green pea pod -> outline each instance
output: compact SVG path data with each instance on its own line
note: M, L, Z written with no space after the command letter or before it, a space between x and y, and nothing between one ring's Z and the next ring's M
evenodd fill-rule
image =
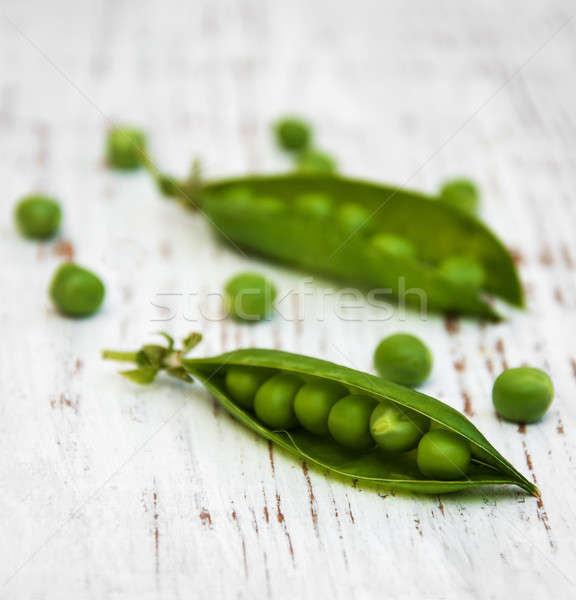
M280 351L260 349L241 349L211 358L182 360L182 365L188 373L203 383L207 388L234 417L258 434L280 446L299 458L338 475L392 488L435 494L489 485L516 484L532 495L539 495L538 488L514 468L486 439L466 417L451 407L434 398L408 388L391 383L381 378L319 359ZM470 441L474 456L470 470L465 478L452 481L435 481L425 478L416 467L415 452L400 454L387 454L377 448L361 455L346 450L329 437L317 436L299 429L292 431L273 431L258 421L254 415L235 404L228 394L224 382L225 369L233 365L263 367L299 375L305 378L311 376L341 384L354 393L368 395L380 402L390 401L420 413Z
M342 177L304 174L292 175L247 177L204 183L197 192L196 201L218 231L238 246L273 259L300 267L364 289L381 290L389 297L402 298L408 303L439 312L454 312L498 320L499 316L491 305L483 298L482 293L493 294L520 308L524 303L522 288L511 256L498 238L479 220L431 197L410 191ZM366 218L360 219L348 230L340 229L333 214L316 218L297 209L296 201L304 195L324 195L332 201L335 209L351 202L365 212ZM477 261L486 274L482 290L473 289L449 280L439 272L438 265L448 257L467 256ZM417 249L417 258L380 252L369 241L372 236L384 233L401 237Z
M233 416L255 432L300 458L342 477L388 487L426 493L441 493L488 485L514 484L533 495L540 496L537 487L516 470L488 441L468 419L456 410L434 398L375 376L312 357L274 350L258 349L241 349L210 358L190 359L184 358L203 338L195 332L183 340L181 349L174 349L174 339L162 332L167 341L167 346L145 345L140 350L131 352L108 350L101 352L104 359L135 363L138 368L121 372L126 377L137 384L150 385L161 370L168 375L191 383L196 376ZM389 454L375 446L361 453L348 451L330 437L307 433L301 427L290 431L272 429L259 421L244 398L241 406L234 401L227 389L226 376L231 367L256 368L263 390L269 372L271 380L282 374L298 380L330 383L338 389L386 404L391 402L427 417L441 427L457 434L469 442L473 458L470 468L462 478L454 480L434 480L427 478L418 470L415 451L398 454ZM154 361L150 361L151 347Z

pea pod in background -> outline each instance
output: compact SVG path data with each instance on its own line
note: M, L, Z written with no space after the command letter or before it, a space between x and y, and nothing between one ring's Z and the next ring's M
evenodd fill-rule
M384 299L403 298L408 305L435 312L457 313L498 320L500 316L486 299L485 294L496 296L517 307L524 307L522 286L511 255L499 239L475 217L426 195L398 188L332 175L289 174L274 176L251 176L208 182L185 183L161 187L167 195L178 196L186 206L200 209L221 236L242 249L366 290L385 290ZM444 276L439 267L444 260L463 256L476 262L485 272L481 288L460 284ZM394 238L414 249L414 255L389 251L374 242L382 235Z
M492 485L516 485L535 496L540 495L537 487L523 476L497 451L465 416L438 400L416 391L392 383L375 376L312 357L274 350L258 349L241 349L210 358L186 359L185 354L200 341L201 336L196 334L184 339L183 350L174 350L173 340L168 336L168 346L149 345L136 352L103 351L103 357L107 359L134 362L138 368L123 373L130 379L139 383L150 384L161 370L165 370L167 374L189 382L195 377L211 392L230 414L257 434L281 447L298 458L338 476L395 489L434 494ZM303 382L324 382L341 386L348 393L370 398L375 405L391 403L404 410L413 411L429 419L433 425L457 434L470 443L472 458L469 469L463 477L452 480L435 480L424 476L418 469L415 451L396 453L384 452L374 444L367 451L352 451L339 444L330 435L316 435L307 431L296 422L287 430L279 430L266 426L251 409L233 399L226 383L226 374L230 369L238 367L270 374L282 374L298 378Z

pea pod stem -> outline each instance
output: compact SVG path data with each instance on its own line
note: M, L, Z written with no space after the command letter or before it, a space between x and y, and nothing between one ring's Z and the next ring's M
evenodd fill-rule
M104 360L112 360L120 362L129 362L136 363L138 354L137 352L123 351L107 350L103 350L101 354Z
M186 208L194 211L200 208L202 183L201 166L199 159L193 159L189 174L185 179L179 179L165 173L161 172L153 161L147 159L144 163L144 167L155 182L161 194L165 196L175 198Z

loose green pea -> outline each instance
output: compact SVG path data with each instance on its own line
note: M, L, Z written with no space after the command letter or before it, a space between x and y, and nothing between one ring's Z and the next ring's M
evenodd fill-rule
M477 212L479 205L479 198L480 194L476 185L473 181L463 178L448 180L441 187L439 196L441 201L466 212L473 214Z
M397 236L393 234L378 234L371 239L372 246L381 252L404 258L414 258L416 255L416 248L410 241L403 237Z
M370 418L377 401L367 396L353 394L340 399L331 409L328 420L328 426L331 436L341 445L354 450L361 451L369 450L374 444L370 431Z
M93 314L99 309L103 301L105 293L105 288L100 278L90 271L73 263L63 263L56 271L52 279L49 289L49 293L52 300L61 313L73 317L85 317Z
M61 219L61 209L57 201L49 197L38 195L30 195L22 198L17 204L15 208L14 215L17 226L21 233L25 236L34 239L47 239L56 235L60 227Z
M293 117L289 117L280 120L275 123L274 128L277 143L280 148L289 151L301 151L307 148L311 141L312 135L311 128L308 123L298 118Z
M462 256L460 257L449 257L442 262L439 268L439 272L447 279L453 283L470 289L477 290L482 288L485 282L485 272L483 267L478 261L470 257Z
M380 447L390 452L404 452L415 448L421 438L428 430L430 426L430 421L427 417L409 409L399 407L391 402L378 404L372 413L370 420L370 431L373 438Z
M258 273L245 272L232 277L225 285L225 300L227 308L232 317L238 320L249 321L261 321L271 317L274 309L274 304L277 294L274 284Z
M294 399L298 391L302 386L304 382L296 376L284 373L280 373L273 376L264 383L257 391L254 402L254 410L258 418L266 425L274 429L289 429L298 425L294 410Z
M542 370L531 367L519 367L506 370L500 374L494 383L492 394L493 403L497 413L505 419L515 422L524 423L531 423L540 419L550 407L554 393L553 385L549 376Z
M355 233L361 230L365 230L370 226L371 215L370 211L360 204L349 202L341 205L338 210L336 216L338 222L340 226L346 233L350 234Z
M417 464L420 471L427 477L440 480L451 480L464 477L468 470L471 457L470 445L467 440L460 436L447 430L435 429L422 436L417 451Z
M294 209L298 212L309 217L320 218L327 218L332 214L333 208L333 202L328 196L318 193L308 193L296 197L294 201Z
M295 399L294 407L295 415L302 426L309 431L318 435L328 435L328 420L331 409L338 400L347 394L347 390L338 384L326 381L315 381L306 384L300 389Z
M337 165L335 159L327 153L319 150L309 149L299 154L296 164L297 170L302 173L317 174L334 174L337 170Z
M228 392L235 401L244 408L252 410L254 405L254 399L257 391L263 383L273 375L273 371L264 368L240 366L232 366L227 370L225 381Z
M402 385L413 387L423 383L429 375L432 367L432 356L427 346L418 337L405 333L398 333L383 339L376 349L374 356L375 369L381 377Z
M147 145L147 139L145 134L141 131L135 128L123 126L112 127L108 132L107 143L107 162L110 167L122 170L133 170L141 167L146 163Z

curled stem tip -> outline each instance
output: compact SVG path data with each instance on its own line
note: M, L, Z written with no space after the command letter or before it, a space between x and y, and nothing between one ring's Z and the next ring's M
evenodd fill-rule
M119 372L125 377L132 381L141 385L151 384L160 371L164 371L170 376L191 383L193 380L182 365L182 360L202 339L202 335L194 331L182 340L181 348L175 349L175 342L171 335L164 332L159 332L166 340L165 345L153 344L143 345L138 351L126 351L102 350L102 356L103 360L114 360L122 362L130 362L135 364L137 368Z

